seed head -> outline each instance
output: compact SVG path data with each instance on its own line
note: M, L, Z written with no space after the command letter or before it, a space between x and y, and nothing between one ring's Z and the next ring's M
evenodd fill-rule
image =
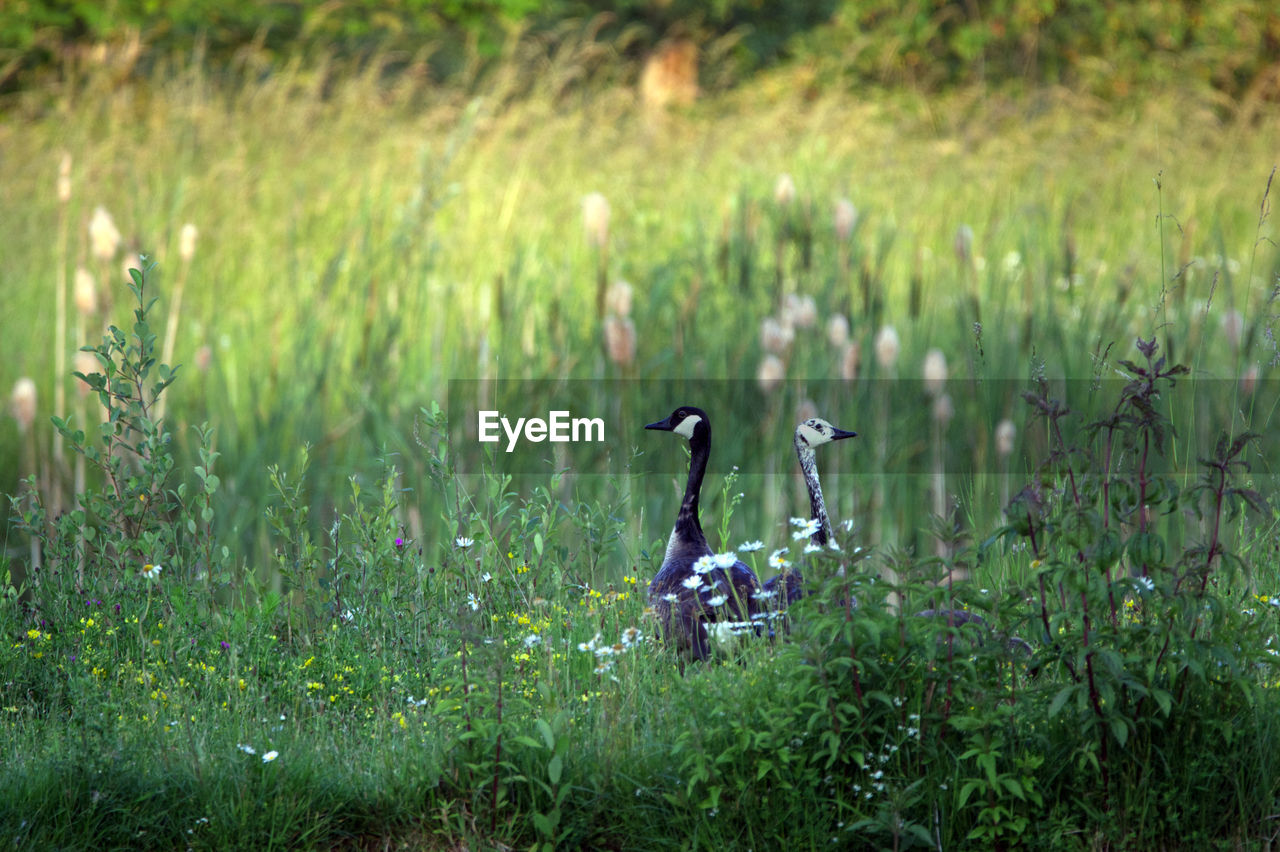
M92 255L102 261L109 261L114 258L119 248L122 237L111 216L101 204L95 208L89 224L89 233Z
M101 371L98 359L92 352L82 350L76 352L73 358L73 370L87 376ZM76 391L82 399L88 396L90 388L84 380L77 380Z
M787 294L782 308L782 324L800 328L811 328L817 323L817 312L816 303L812 296L802 296L795 294Z
M65 204L70 200L72 190L71 181L71 177L72 159L70 153L64 152L61 159L56 186L57 197L60 203Z
M605 318L604 325L605 346L609 357L615 364L621 367L629 366L635 361L636 347L636 332L634 322L628 317L618 317L611 314Z
M852 202L847 199L840 199L836 204L834 214L834 226L837 239L843 242L849 239L857 222L858 213Z
M180 232L179 245L179 255L181 260L186 263L190 262L194 256L198 231L197 227L191 223L186 223L182 228Z
M786 374L785 363L776 355L767 353L760 363L757 375L757 379L761 388L766 394L771 393L781 386Z
M852 381L857 378L860 365L861 353L860 343L855 340L847 342L844 346L841 361L841 377L846 381Z
M947 379L947 366L945 357L941 350L934 348L926 353L923 365L923 374L925 390L930 396L936 396L941 393Z
M778 178L775 184L774 193L775 200L778 205L782 207L788 206L795 200L796 194L796 188L793 178L788 174L783 172Z
M20 432L24 434L33 426L36 417L37 399L37 390L35 382L27 376L18 379L12 390L10 400L10 410L18 425Z
M627 317L631 313L632 305L633 289L629 283L623 280L618 280L611 285L606 295L606 309L620 317Z
M609 203L603 194L596 191L585 196L582 200L584 230L589 244L598 249L603 248L608 242L611 211Z
M995 443L997 454L1003 459L1008 457L1013 451L1016 438L1016 426L1010 419L1003 419L998 424L995 431Z
M954 409L952 401L949 395L944 393L936 397L933 404L932 413L935 420L941 424L945 425L950 422L954 414Z
M878 365L885 370L892 370L900 353L900 344L898 336L893 326L884 326L877 335L875 342L875 354Z
M1242 374L1240 381L1240 388L1243 395L1248 396L1252 395L1256 389L1260 373L1260 369L1258 363L1253 363L1248 365Z
M785 323L772 317L766 317L761 324L761 345L766 352L776 355L784 355L790 348L795 336L794 330L790 323Z
M1233 349L1238 347L1243 336L1244 324L1244 317L1238 310L1230 309L1223 314L1221 322L1222 330L1225 338Z
M826 329L828 339L832 346L838 349L843 346L848 341L849 333L849 325L848 321L843 314L837 313L828 318Z
M93 274L83 267L77 267L74 278L74 292L73 297L76 308L82 317L89 317L96 313L98 308L96 293L96 283Z
M127 252L121 264L121 269L123 278L126 283L132 282L132 276L130 270L138 270L140 271L144 269L144 263L140 255L135 252Z

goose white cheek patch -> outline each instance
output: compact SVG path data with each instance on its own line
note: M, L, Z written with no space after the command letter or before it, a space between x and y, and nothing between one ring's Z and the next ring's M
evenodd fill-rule
M820 431L806 424L802 424L797 430L805 442L810 446L817 446L828 442L830 439Z
M681 435L687 440L691 440L696 425L701 422L701 418L696 415L690 415L683 420L674 430L675 433Z

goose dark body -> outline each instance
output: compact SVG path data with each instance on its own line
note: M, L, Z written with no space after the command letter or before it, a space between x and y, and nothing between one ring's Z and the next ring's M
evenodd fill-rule
M689 441L691 453L690 467L684 495L662 564L649 586L649 596L664 640L694 659L705 659L709 650L707 623L718 621L747 623L755 610L755 596L760 590L760 584L751 568L739 560L727 567L716 566L705 572L695 571L699 559L714 556L700 525L699 496L710 453L711 427L706 411L690 406L681 406L664 420L646 425L646 429L674 432ZM685 583L701 572L700 588L691 588ZM714 607L710 602L720 595L728 596L722 604Z
M815 448L823 444L856 436L855 432L840 429L820 418L811 418L798 425L794 434L794 445L806 484L811 507L811 518L818 526L810 536L810 542L819 547L826 547L832 536L831 522L827 513L817 470ZM781 591L785 590L785 602L788 606L805 595L802 576L798 568L788 567L764 583L764 590L771 600L776 600Z

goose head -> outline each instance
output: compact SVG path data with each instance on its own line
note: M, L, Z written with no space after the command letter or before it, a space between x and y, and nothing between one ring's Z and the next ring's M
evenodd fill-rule
M648 424L644 428L648 430L671 431L692 442L695 435L709 436L710 429L708 415L701 409L689 406L681 406L663 420Z
M798 447L813 448L833 441L840 440L856 436L856 432L839 429L821 418L811 418L797 425L795 432L795 442Z

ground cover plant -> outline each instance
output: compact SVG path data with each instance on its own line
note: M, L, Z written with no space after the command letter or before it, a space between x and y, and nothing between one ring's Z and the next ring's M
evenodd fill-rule
M0 607L0 832L21 848L1170 848L1264 848L1274 841L1278 784L1276 515L1272 306L1277 281L1267 124L1227 123L1206 101L1128 103L1129 119L1057 92L975 106L973 92L878 105L790 95L787 73L654 122L611 87L563 108L573 58L550 62L531 95L509 101L500 75L481 99L395 88L379 75L330 86L302 68L216 87L198 66L118 91L89 77L51 117L1 132L5 202L0 208L15 323L0 345L24 383L0 455L11 491ZM661 560L685 458L645 442L639 425L669 412L676 392L713 396L717 441L702 511L709 540L767 575L802 560L813 589L768 638L724 635L713 661L684 668L653 640L644 587ZM500 450L479 454L456 418L458 380L519 382L532 403L551 403L569 378L584 409L637 429L589 467L513 471ZM839 550L805 554L789 433L808 410L860 432L819 461ZM929 608L981 614L986 625L913 615ZM634 448L663 460L644 474Z

